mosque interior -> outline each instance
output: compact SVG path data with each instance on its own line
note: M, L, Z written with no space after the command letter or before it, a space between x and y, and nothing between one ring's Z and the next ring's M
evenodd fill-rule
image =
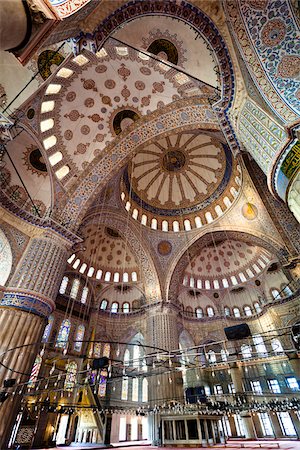
M156 446L207 447L238 440L300 440L300 0L8 0L0 4L0 440L0 448L49 448L73 443L103 445L146 442Z

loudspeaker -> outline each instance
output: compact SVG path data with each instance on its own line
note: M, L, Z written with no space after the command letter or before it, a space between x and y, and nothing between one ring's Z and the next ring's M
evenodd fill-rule
M101 369L106 368L109 366L109 359L106 357L102 357L100 358L94 359L92 364L92 368L93 370L97 370Z
M251 336L251 332L249 326L245 323L237 325L233 326L224 328L224 331L226 336L228 340L237 340L245 338Z
M9 388L14 386L16 382L16 379L6 379L5 381L4 379L4 383L3 385L5 388Z

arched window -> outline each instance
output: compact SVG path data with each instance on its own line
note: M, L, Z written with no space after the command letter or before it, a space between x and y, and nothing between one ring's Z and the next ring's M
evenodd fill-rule
M213 222L213 218L211 212L206 212L205 215L206 220L208 224Z
M229 316L230 316L230 308L226 306L224 308L224 313L226 317Z
M133 282L137 282L137 273L134 271L133 273L132 271L131 278Z
M143 214L141 219L141 223L142 225L146 225L147 223L147 216L144 214Z
M71 264L75 258L75 254L72 254L67 261L70 265Z
M103 357L105 357L109 358L110 356L110 345L109 343L105 343L103 347Z
M142 384L142 402L147 402L148 400L148 380L145 378L144 377Z
M115 282L119 282L120 276L121 275L117 272L115 272L114 275L113 281Z
M84 262L79 270L79 272L83 274L85 271L87 267L87 264L85 263Z
M272 291L271 291L273 299L276 300L281 299L281 296L278 290L276 289L272 289Z
M216 205L215 209L215 213L216 212L218 216L221 216L223 213L222 209L220 205Z
M111 306L111 313L117 313L118 311L118 306L119 306L117 302L113 302Z
M231 202L227 196L225 197L224 197L223 201L226 207L229 208L231 206Z
M68 319L64 319L61 325L58 335L56 343L56 347L66 349L68 344L68 340L70 331L71 325L70 321Z
M100 375L99 387L98 392L99 397L104 398L106 394L107 376L107 370L105 369L103 370L101 370Z
M151 228L157 230L157 219L153 218L151 222Z
M48 323L45 328L42 339L42 342L48 342L50 335L52 327L54 320L54 316L50 315L48 319Z
M101 302L100 309L102 310L106 310L106 309L108 305L108 301L105 299L104 298Z
M128 349L126 349L124 353L124 366L129 366L130 357L130 353Z
M100 268L98 271L97 269L96 278L96 279L100 280L102 276L102 271Z
M123 313L129 313L130 307L129 303L128 302L124 302L122 307Z
M128 273L124 272L126 273L123 273L123 282L127 283L129 280L129 278Z
M70 296L72 299L76 299L80 285L80 283L79 279L74 279L73 282L70 294Z
M138 216L138 211L135 207L135 209L133 209L132 215L133 219L137 220Z
M8 240L4 232L0 229L0 285L4 286L6 282L7 281L11 271L13 261L11 248Z
M209 350L207 354L208 355L208 359L209 363L215 363L216 361L216 355L214 351L213 350Z
M66 276L64 276L61 283L59 291L60 294L64 294L66 291L66 289L68 284L69 278Z
M191 225L190 220L186 219L185 221L184 219L184 227L185 231L190 231L191 229Z
M196 228L200 228L202 227L202 223L201 218L197 216L196 218L195 216L195 222Z
M94 348L93 355L94 353L94 358L100 358L101 356L101 343L97 342L95 342L94 344Z
M245 315L249 317L250 316L252 316L252 312L250 306L246 306L245 305L244 310Z
M82 347L83 342L82 342L84 338L85 329L84 325L80 324L77 328L75 340L74 346L74 350L80 352Z
M92 277L94 273L95 270L94 267L90 267L87 274L88 277Z
M257 301L255 304L254 302L254 306L256 313L260 313L262 310L260 305Z
M186 309L186 315L190 317L194 316L193 315L193 311L191 307L189 306L187 306Z
M285 286L283 289L283 292L286 297L288 297L292 295L293 295L293 293L289 286Z
M200 307L196 309L196 317L198 318L202 318L203 316L203 312L202 307L201 309Z
M221 358L223 362L227 361L227 354L225 350L223 349L221 349Z
M76 269L77 269L80 263L80 259L76 259L76 260L73 265L73 268Z
M250 345L244 344L241 346L241 350L243 359L247 359L251 358L252 354L252 349Z
M179 222L177 221L173 221L173 231L175 232L179 232Z
M213 317L214 315L214 309L211 307L207 307L207 313L208 317Z
M279 339L275 338L276 339L272 339L271 344L272 349L275 354L284 354L284 350L282 345Z
M233 311L234 317L239 318L241 317L240 311L238 307L234 307L236 308L233 308Z
M35 360L31 373L28 384L28 387L32 388L33 387L34 387L36 380L37 382L38 377L42 362L42 357L39 355L38 355Z
M138 401L139 399L139 383L139 379L137 378L133 378L132 381L132 401Z
M168 221L164 220L163 222L162 220L162 231L163 231L167 232L168 230Z
M128 378L125 378L125 376L122 380L122 386L121 399L124 400L128 400Z
M140 364L140 347L138 345L134 345L133 350L133 367L138 368L139 368Z
M81 303L85 304L86 302L89 290L89 288L88 287L84 287L82 292L81 299Z
M258 357L265 356L267 356L267 352L266 347L264 343L263 337L260 335L255 335L257 336L253 336L253 341Z
M76 362L73 361L66 365L67 374L66 372L66 374L64 386L64 390L72 392L75 386L77 373L77 366Z
M111 271L110 273L109 271L105 273L105 276L104 281L109 282L111 277Z
M192 277L190 277L190 287L193 287L191 288L195 287L195 279Z

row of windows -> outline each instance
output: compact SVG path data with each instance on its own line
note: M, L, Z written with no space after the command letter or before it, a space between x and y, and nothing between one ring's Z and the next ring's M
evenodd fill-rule
M215 316L215 311L213 307L209 306L208 306L205 311L200 307L195 308L195 316L199 319L204 317L206 312L207 317L211 317ZM262 311L261 307L257 301L253 306L254 306L254 310L249 306L247 305L243 307L243 312L245 316L251 316L256 313L260 313ZM232 310L233 316L238 318L241 317L241 312L239 308L235 306ZM193 316L194 314L192 308L193 307L188 306L184 311L187 316ZM231 316L231 311L229 307L225 306L224 308L224 312L225 316Z
M122 381L121 400L129 400L129 393L131 388L131 396L130 400L136 402L140 401L144 402L148 402L148 381L145 377L143 379L135 377L133 378L123 377Z
M74 279L70 290L70 297L75 300L75 298L76 300L78 295L80 287L80 280L78 279ZM69 283L69 277L65 276L64 276L61 283L59 291L60 294L65 294ZM82 290L81 295L80 302L84 304L86 303L87 298L89 290L89 288L85 286Z
M277 379L268 379L267 382L269 390L273 393L282 393L281 388L279 383ZM285 377L286 386L292 391L299 391L299 385L297 379L294 377ZM250 384L252 392L258 395L262 395L264 393L262 389L261 384L259 380L250 380ZM220 395L224 394L223 386L219 384L213 385L214 395ZM228 384L228 385L228 392L235 395L236 391L233 383ZM205 386L205 394L209 396L211 394L209 386Z
M71 329L71 323L69 319L64 319L61 324L57 337L55 345L58 348L66 349L68 346L68 341ZM74 343L73 350L79 352L81 351L84 338L85 330L85 325L81 324L77 326L76 330ZM48 320L48 324L45 328L44 333L42 338L42 342L48 343L51 332L54 320L54 316L51 315Z
M95 271L95 268L91 266L87 269L87 263L81 263L81 261L78 257L75 261L76 254L72 254L68 260L68 263L71 264L73 263L72 267L75 269L79 269L79 273L84 274L87 270L87 277L93 277L96 271L96 276L95 276L97 280L102 280L106 282L124 282L126 283L131 281L133 282L137 282L137 272L133 271L131 274L124 272L122 276L119 272L112 273L108 271L104 273L101 269Z
M246 275L242 272L238 273L239 281L236 276L231 276L229 280L226 277L221 280L216 279L214 280L208 280L196 279L192 276L185 275L183 281L183 286L188 286L192 288L203 289L207 290L214 289L228 288L231 285L235 286L241 283L246 282L249 278L253 278L263 270L270 261L268 257L263 254L262 253L261 258L258 259L256 264L253 264L253 270L249 268L246 269Z
M255 351L253 353L253 347L249 344L243 344L241 347L241 355L243 359L248 359L254 357L264 357L268 356L268 352L263 339L261 335L253 336L253 342ZM218 363L218 354L219 354L222 362L226 362L228 358L227 352L223 349L219 352L221 353L217 353L213 350L209 350L206 354L203 362L205 363L205 359L211 364ZM271 340L271 348L273 353L278 354L284 354L284 350L281 343L279 339L275 338Z
M162 231L166 232L173 231L171 232L189 231L193 228L200 228L205 225L211 223L219 217L223 215L227 208L231 208L232 202L227 195L223 200L223 208L219 205L215 205L214 212L214 218L212 212L205 212L203 221L200 216L194 217L194 224L190 219L185 219L182 223L176 220L171 222L164 220L159 223L157 219L152 217L151 221L146 214L142 214L139 221L139 212L137 208L132 209L132 218L138 221L145 226L149 225L151 229L157 230L160 225ZM230 190L231 195L235 198L238 196L238 192L235 187L231 187ZM126 211L130 211L132 206L130 201L126 201L125 206ZM121 196L122 201L125 202L127 196L122 191ZM234 178L236 182L240 187L241 182L239 177Z
M64 390L68 391L72 391L74 388L76 384L77 374L77 363L74 361L70 361L66 366L66 372L64 384ZM38 379L38 376L41 368L42 362L42 358L39 354L35 360L31 373L28 383L28 388L33 388Z
M112 313L119 313L117 312L129 313L130 311L130 305L127 301L122 304L122 308L120 312L119 309L119 304L118 302L114 302L111 304L110 311ZM102 310L107 310L108 306L108 300L104 299L101 301L100 308Z

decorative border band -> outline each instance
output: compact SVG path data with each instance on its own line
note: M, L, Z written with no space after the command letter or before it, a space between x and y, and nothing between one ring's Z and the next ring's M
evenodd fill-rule
M53 302L49 300L48 302L32 294L21 293L13 291L9 292L5 292L3 297L0 301L0 307L9 307L23 310L36 315L43 317L48 318L54 308Z

